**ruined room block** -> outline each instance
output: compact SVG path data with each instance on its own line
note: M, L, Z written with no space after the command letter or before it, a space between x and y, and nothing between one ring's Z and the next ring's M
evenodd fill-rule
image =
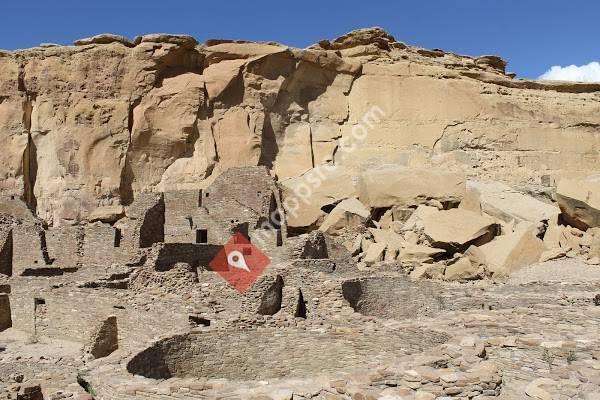
M139 193L132 204L128 208L126 212L126 217L120 220L114 226L121 230L122 235L119 246L128 251L151 247L154 243L165 242L165 204L163 194L151 193Z
M120 229L104 223L97 222L85 226L85 231L83 249L83 263L90 265L109 265L127 260L128 255L124 248L121 247L122 233Z
M4 226L0 226L0 275L12 276L13 246L13 242L12 229L8 227Z
M8 294L2 293L4 294L0 294L0 331L3 331L11 327L12 327L12 322L10 302Z
M193 228L193 224L197 219L197 215L203 211L202 204L202 191L196 190L184 190L180 191L165 192L164 196L165 208L165 242L170 243L193 243L195 234Z
M12 275L21 275L24 270L47 266L51 264L51 261L47 251L45 231L43 221L36 217L22 200L15 196L8 197L0 197L0 214L2 217L2 226L6 229L11 231L12 261ZM5 243L0 234L0 250Z
M117 316L109 316L95 327L90 337L90 340L87 346L87 352L91 354L96 359L108 356L109 355L118 349L118 335Z
M39 268L45 268L53 263L49 256L46 243L46 230L35 224L17 225L13 230L13 275L21 275L24 271Z
M53 260L52 266L63 267L76 267L80 261L80 249L82 245L83 237L83 229L79 226L60 226L48 229L45 234L48 254Z

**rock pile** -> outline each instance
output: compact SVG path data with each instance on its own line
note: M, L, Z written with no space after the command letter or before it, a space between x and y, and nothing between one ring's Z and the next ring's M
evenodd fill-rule
M380 207L369 207L355 198L342 201L326 219L321 229L340 238L362 268L370 267L377 263L397 262L410 271L414 278L424 277L463 281L492 277L497 278L505 277L525 266L563 257L579 258L590 264L600 264L600 228L580 229L568 223L574 219L567 214L568 210L559 199L560 208L550 202L544 202L498 182L467 181L466 189L463 193L439 188L436 195L423 195L408 189L400 201L395 200L385 203L373 202ZM335 231L329 227L334 218L337 224ZM344 206L344 218L337 216ZM361 198L372 200L372 196L365 195ZM445 177L439 176L439 181L448 181ZM344 204L354 204L351 210Z

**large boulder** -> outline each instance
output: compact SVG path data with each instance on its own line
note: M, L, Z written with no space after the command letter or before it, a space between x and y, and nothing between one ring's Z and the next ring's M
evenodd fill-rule
M347 228L357 228L365 223L370 214L369 210L359 201L354 198L349 198L339 203L326 218L319 229L324 232L328 233L332 235L337 235L341 231Z
M378 168L374 168L364 172L360 176L358 188L360 200L367 206L375 207L409 206L423 203L430 199L434 199L444 202L460 202L465 192L465 181L464 176L455 173L423 168L409 168L388 165Z
M580 229L585 230L591 227L600 227L600 175L595 175L582 178L561 179L559 182L556 193L556 199L563 214L564 219L570 224Z
M108 223L113 223L125 216L125 211L123 205L113 205L111 206L103 206L99 207L92 211L88 217L88 221L93 222L98 221Z
M387 246L383 243L372 243L369 247L364 256L362 261L367 265L371 265L384 259L384 254Z
M441 210L435 207L424 205L419 205L401 227L401 231L422 231L423 227L424 227L423 222L426 217L436 214Z
M461 252L468 248L471 244L480 245L484 244L492 240L498 230L495 221L490 216L480 215L471 211L460 209L452 209L432 214L426 217L423 221L425 234L429 239L434 247L442 248L450 251Z
M526 222L522 222L516 226L514 231L502 236L497 237L495 240L480 247L481 250L485 256L485 260L488 268L495 276L508 276L512 272L525 266L538 262L544 251L544 243L537 236L539 232L535 224Z
M467 201L463 202L460 207L477 212L482 212L505 222L509 222L513 221L517 222L527 221L531 222L550 221L556 222L561 209L553 205L545 203L530 196L523 194L508 186L499 182L489 182L467 181L466 185L467 191L466 197Z
M410 263L431 263L446 253L446 251L442 249L429 247L430 246L408 244L400 250L397 260L401 262Z
M322 207L338 202L355 194L355 190L350 173L343 167L330 168L325 166L312 169L297 177L283 180L280 183L282 190L283 203L286 210L286 221L289 227L306 227L315 224L318 220L326 215Z

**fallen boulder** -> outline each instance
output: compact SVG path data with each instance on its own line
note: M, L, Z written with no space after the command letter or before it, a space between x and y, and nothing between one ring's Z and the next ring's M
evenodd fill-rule
M386 247L385 243L372 243L369 247L364 256L362 261L367 265L371 265L384 259L384 255Z
M400 249L397 259L399 261L408 263L412 262L419 263L432 263L433 261L446 253L446 251L442 249L421 245L408 245Z
M560 209L553 205L545 203L530 196L523 194L508 186L499 182L489 182L467 181L466 186L467 193L465 197L467 201L461 203L460 207L475 212L482 212L505 222L509 222L514 221L518 223L524 221L534 222L547 221L556 222L560 213Z
M354 198L349 198L339 203L325 219L319 229L332 235L337 235L346 228L356 228L365 224L366 221L370 215L369 211L361 202Z
M96 208L88 217L88 221L93 222L99 221L106 223L113 223L125 216L125 211L123 205L115 205L111 206L104 206Z
M388 248L394 248L399 249L405 245L405 241L403 237L390 229L380 229L370 228L369 230L373 236L376 243L382 243L386 244Z
M354 195L355 191L350 173L343 167L332 168L318 167L310 170L300 176L287 179L281 181L282 199L286 212L286 221L289 227L306 227L314 224L326 215L322 208Z
M461 209L452 209L432 214L426 217L423 221L425 234L429 239L434 247L441 248L454 252L461 252L465 250L472 244L477 245L481 245L491 241L496 234L498 229L497 225L494 220L490 217Z
M522 222L515 227L515 231L505 235L497 237L496 239L480 247L481 250L485 256L485 261L490 272L495 276L508 276L512 272L525 266L535 263L539 261L544 251L544 245L541 239L537 238L538 230L535 224L527 222Z
M427 217L431 215L437 214L440 210L435 207L424 205L419 205L406 221L401 228L401 231L422 231L423 227L423 220Z
M359 198L366 206L373 207L411 206L424 203L431 198L443 202L459 203L465 192L465 178L461 174L429 169L420 169L386 165L380 168L371 169L362 173L360 177L358 186Z
M479 279L482 277L482 268L472 263L468 257L462 257L452 264L447 266L444 273L444 278L449 281L461 281Z
M582 178L564 179L560 180L557 187L556 195L556 199L561 210L565 221L571 225L576 227L582 230L586 230L591 227L600 227L600 175L595 175Z

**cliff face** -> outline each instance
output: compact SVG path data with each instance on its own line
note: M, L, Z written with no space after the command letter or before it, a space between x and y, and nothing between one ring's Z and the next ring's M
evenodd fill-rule
M73 47L42 47L12 52L0 52L0 139L4 148L0 163L0 193L20 196L48 223L57 225L84 220L99 207L130 203L137 192L204 188L223 171L232 166L265 165L282 181L293 179L326 162L340 167L336 172L348 186L360 171L385 164L440 168L521 185L551 185L552 177L598 169L600 165L600 85L516 80L505 72L505 62L495 56L469 57L439 51L408 47L377 28L353 32L332 41L323 41L306 50L294 49L279 44L216 40L200 45L190 36L150 35L136 39L135 44L109 34L77 42Z

